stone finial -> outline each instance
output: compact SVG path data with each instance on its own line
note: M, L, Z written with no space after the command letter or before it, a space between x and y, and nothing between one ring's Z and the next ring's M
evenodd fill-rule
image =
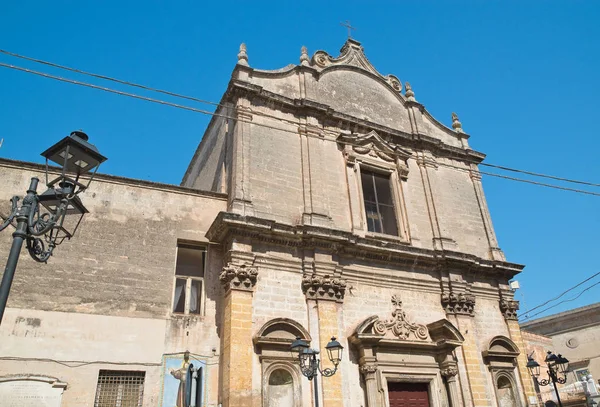
M306 46L302 46L301 48L301 52L300 61L301 65L308 66L309 64L310 59L308 55L308 51Z
M256 267L247 266L246 264L238 265L233 265L229 264L228 266L224 267L219 277L219 279L225 290L235 290L252 291L257 281L258 272Z
M448 293L443 293L441 297L441 301L442 305L447 313L452 314L456 314L473 316L474 312L475 300L475 296L471 294L462 294L464 293L456 294L452 292Z
M346 288L346 283L343 279L333 278L327 275L322 277L314 276L304 276L302 280L302 290L308 299L325 300L330 300L339 302L343 302Z
M462 123L460 122L457 114L453 112L452 115L452 127L456 132L460 133L464 133L463 129L462 128Z
M405 83L405 96L406 96L408 101L416 101L415 96L415 95L409 82L407 80Z
M241 43L238 55L237 54L238 60L238 64L246 66L249 66L248 61L248 57L247 53L246 44L245 43Z
M506 320L517 320L517 312L519 308L519 302L515 300L506 299L502 298L500 301L500 309L503 315Z

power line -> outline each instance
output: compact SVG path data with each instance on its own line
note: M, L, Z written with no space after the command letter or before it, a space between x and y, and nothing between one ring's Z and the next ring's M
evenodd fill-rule
M562 292L562 293L555 297L549 300L542 304L521 313L524 315L530 312L540 308L558 299L567 293L578 287L597 276L600 275L600 272L598 272L584 280L576 285Z
M587 291L596 286L600 284L600 281L584 289L575 297L560 302L542 310L532 315L529 316L524 320L520 322L525 322L532 319L533 317L543 313L564 303L573 301L577 299Z
M201 103L217 106L223 106L222 104L186 95L147 86L132 82L123 80L108 76L94 73L39 59L23 55L0 49L0 53L21 59L81 74L126 85L171 96ZM481 163L471 162L471 163L512 172L520 173L533 176L589 186L600 187L600 184L584 181L576 180L523 170L487 163ZM254 114L275 119L281 121L297 125L298 123L291 120L277 117L260 112L254 112Z
M0 62L0 67L4 67L60 81L103 91L142 100L204 114L238 121L297 135L299 134L295 131L290 130L242 119L227 115L187 106L166 101L117 90L88 83L62 77L17 66ZM564 187L513 177L481 171L477 171L439 162L437 163L440 165L453 168L463 171L472 171L489 176L551 188L590 195L596 196L600 196L600 193L596 193L583 190ZM279 121L291 123L297 125L299 123L258 112L252 112L256 115L275 119ZM306 135L320 140L332 142L337 142L336 140L326 139L316 136ZM468 163L480 165L481 163L466 160L461 158L461 160ZM345 143L356 147L362 147L352 143ZM558 179L558 177L539 175L550 178ZM580 181L569 180L569 182L584 183ZM512 169L510 170L526 173L528 173L524 171ZM591 185L596 184L585 183Z

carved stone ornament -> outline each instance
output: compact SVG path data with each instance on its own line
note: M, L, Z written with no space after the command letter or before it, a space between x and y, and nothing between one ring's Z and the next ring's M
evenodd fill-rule
M301 65L305 65L308 66L310 60L308 55L308 51L306 46L302 46L301 48L301 52L300 61Z
M303 277L302 282L302 290L308 299L323 300L330 300L340 302L342 302L345 294L346 287L346 283L343 279L333 278L327 275L322 277L316 276L315 275L309 276L308 275Z
M365 375L376 373L378 369L378 365L374 363L368 363L370 364L365 364L360 366L360 372Z
M385 140L375 131L371 131L366 134L348 134L342 133L337 139L338 145L342 148L347 160L351 162L361 156L377 158L390 163L397 163L400 167L399 169L403 176L408 173L408 167L405 162L412 154L408 151L401 148Z
M452 115L452 127L456 132L460 133L464 133L463 129L462 128L462 123L460 122L457 114L453 112Z
M423 325L409 322L406 317L406 313L402 309L402 301L397 295L393 295L391 301L394 307L392 314L392 318L387 320L382 320L378 318L374 321L373 328L373 332L380 335L385 335L388 331L400 339L407 340L413 335L417 340L427 340L429 335L427 327Z
M240 46L238 56L237 54L238 60L238 64L246 66L248 66L248 60L247 49L245 43L242 43Z
M517 312L519 308L519 303L517 300L513 300L501 299L500 302L500 309L505 319L510 320L517 320Z
M462 293L456 294L451 292L449 293L443 293L441 299L442 305L447 313L453 314L457 314L473 316L474 312L475 300L475 296L471 294L466 294Z
M219 277L219 279L225 290L239 290L252 291L257 281L258 272L256 267L248 266L246 264L238 265L232 265L230 264L224 268Z
M402 85L399 79L393 75L389 75L385 76L379 73L373 66L367 58L362 47L359 42L353 39L348 39L340 51L340 55L336 58L332 57L326 51L318 51L314 53L310 64L317 69L323 69L332 66L343 66L343 65L356 67L368 72L382 79L395 91L400 93L402 89Z
M450 367L442 368L440 372L442 376L447 377L452 377L457 375L458 374L458 370L456 366L448 366Z
M414 92L409 82L407 82L409 81L405 82L405 95L408 101L416 101Z

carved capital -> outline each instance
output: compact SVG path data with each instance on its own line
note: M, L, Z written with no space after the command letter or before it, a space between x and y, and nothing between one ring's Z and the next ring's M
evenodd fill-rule
M337 278L333 278L327 275L322 277L314 276L304 276L302 280L302 290L308 299L323 300L330 300L339 302L343 302L346 288L346 284L345 280Z
M448 314L454 314L474 316L475 296L471 294L466 294L462 293L456 294L453 292L448 293L442 293L441 300L442 305Z
M378 369L378 365L375 363L371 363L369 364L365 364L360 366L360 372L365 376L376 373Z
M500 309L505 319L510 320L517 320L517 312L519 308L519 303L517 300L513 300L501 299L500 302Z
M458 370L456 366L449 366L440 370L441 375L448 378L448 377L452 377L457 375L458 374Z
M257 281L258 272L256 267L247 266L246 264L238 265L232 265L230 264L225 267L218 278L226 291L231 290L235 290L252 291Z

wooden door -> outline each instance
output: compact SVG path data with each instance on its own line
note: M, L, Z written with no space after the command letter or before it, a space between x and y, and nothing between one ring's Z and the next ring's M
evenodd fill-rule
M393 382L388 382L389 406L392 407L430 407L428 392L428 383L415 383Z

